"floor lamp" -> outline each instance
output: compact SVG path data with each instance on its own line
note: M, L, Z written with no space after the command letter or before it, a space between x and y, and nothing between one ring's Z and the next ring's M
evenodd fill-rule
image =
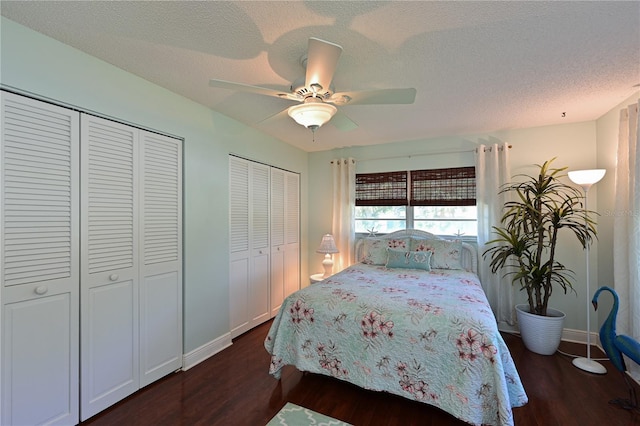
M572 362L576 367L589 372L597 374L605 374L607 370L603 365L591 359L591 342L590 319L590 311L591 305L589 263L590 241L586 239L585 243L586 261L586 293L587 301L586 305L587 323L587 358L582 357L574 358ZM584 191L585 207L585 230L588 226L587 219L587 195L590 187L599 181L604 177L606 170L602 169L571 171L567 173L571 181L580 186Z

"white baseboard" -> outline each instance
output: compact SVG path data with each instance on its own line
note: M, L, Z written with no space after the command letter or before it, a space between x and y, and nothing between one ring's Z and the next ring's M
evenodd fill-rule
M587 332L583 330L568 329L564 328L562 335L561 340L569 342L584 344L586 345L587 341ZM499 323L499 331L507 333L519 334L518 326L512 326L505 323ZM605 352L599 340L599 333L595 332L591 332L591 344L597 346L603 353ZM637 382L640 386L640 380L639 380L627 371L627 375L633 380Z
M498 322L498 327L499 331L507 333L515 334L519 334L519 330L517 325L511 325L505 322Z
M228 333L212 341L203 345L188 353L183 355L183 365L182 370L186 371L228 347L232 345L232 341L230 333Z
M562 334L561 340L571 342L585 344L587 343L587 332L582 330L568 329L564 327ZM499 331L508 333L512 333L519 334L519 330L517 325L510 325L502 322L498 324ZM597 346L602 350L599 339L599 334L595 332L591 332L591 344Z
M587 343L587 332L583 330L579 330L563 328L562 340L570 342L585 344ZM599 333L591 331L590 341L592 343L590 344L598 346L602 350L599 339Z

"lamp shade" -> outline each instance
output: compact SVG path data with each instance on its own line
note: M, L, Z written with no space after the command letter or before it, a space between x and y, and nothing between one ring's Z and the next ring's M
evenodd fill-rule
M335 106L325 103L321 101L317 102L307 102L293 106L288 108L288 115L292 118L299 124L307 128L314 130L320 127L331 119L337 110Z
M572 171L568 172L569 179L576 184L581 186L585 191L591 186L596 183L600 181L604 176L607 170L604 169L591 169L587 170L582 170Z
M320 245L316 252L326 254L338 253L339 251L336 246L333 236L330 234L325 234L322 238L321 244Z

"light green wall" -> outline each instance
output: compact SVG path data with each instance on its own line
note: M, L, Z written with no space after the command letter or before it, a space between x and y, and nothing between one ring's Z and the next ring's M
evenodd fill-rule
M540 164L549 159L557 157L553 164L557 167L568 167L568 171L596 167L596 131L595 121L582 123L550 126L503 132L497 136L512 144L512 174L524 173L531 174L535 172L532 164ZM565 328L579 330L586 330L586 263L585 252L576 239L568 234L561 234L557 250L559 261L575 272L574 288L576 293L570 292L564 295L560 288L556 288L549 305L566 313ZM591 290L597 285L597 248L595 244L590 252L591 266ZM589 193L590 206L596 209L598 192L595 186ZM518 292L516 297L524 303L527 296L522 292ZM591 315L591 327L593 331L596 323L594 316ZM568 178L563 178L567 183L571 183Z
M228 285L228 154L232 153L296 172L301 173L301 188L302 248L306 254L307 212L307 153L257 131L129 73L4 18L1 18L0 82L4 85L138 125L184 138L184 351L187 353L229 332ZM307 275L306 256L302 255L302 277Z
M474 147L480 143L507 142L513 146L510 151L512 174L536 172L532 164L539 164L556 156L555 167L567 166L572 169L595 168L597 163L596 132L596 121L582 123L550 126L497 132L487 135L477 135L461 137L449 137L409 142L338 149L330 151L310 153L309 158L309 193L313 194L309 206L310 270L321 269L321 255L315 253L315 242L320 240L322 234L331 230L331 178L329 162L332 158L352 156L357 162L357 172L385 171L474 165ZM560 289L553 295L551 305L567 313L566 329L586 330L585 254L578 242L570 238L565 238L560 241L561 262L576 273L575 288L577 294L570 293L563 295ZM597 246L591 252L591 289L597 285ZM598 187L593 187L589 194L589 206L596 210ZM519 302L526 302L526 294L517 291L516 296ZM592 315L592 328L597 324ZM430 152L434 155L421 155Z

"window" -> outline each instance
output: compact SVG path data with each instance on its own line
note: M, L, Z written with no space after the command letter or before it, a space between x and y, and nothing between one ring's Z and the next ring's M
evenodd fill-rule
M387 233L407 228L417 228L434 234L447 236L460 235L474 238L477 234L477 213L475 195L475 167L462 167L458 168L423 170L400 172L360 174L356 175L356 193L355 226L356 233Z
M407 228L406 214L407 210L406 206L356 206L355 211L355 233L388 233Z
M470 237L477 237L477 210L475 205L473 206L417 206L413 207L413 223L410 227L426 231L438 235L444 235L448 236L459 235Z

